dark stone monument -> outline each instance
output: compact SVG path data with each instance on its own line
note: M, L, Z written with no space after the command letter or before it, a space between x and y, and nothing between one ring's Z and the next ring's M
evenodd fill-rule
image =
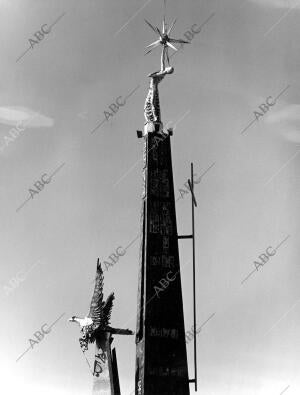
M151 81L145 105L145 116L146 120L144 131L138 131L138 137L143 137L144 141L143 185L142 200L141 227L137 323L136 338L136 362L135 395L189 395L189 385L184 320L176 217L170 137L172 133L172 129L164 130L161 120L158 88L158 84L168 73L167 69L150 75Z

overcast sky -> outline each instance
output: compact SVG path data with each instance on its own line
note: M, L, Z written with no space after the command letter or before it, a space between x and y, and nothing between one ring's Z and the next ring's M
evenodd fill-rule
M144 47L157 38L144 21L144 17L160 27L162 0L84 0L0 0L0 83L1 293L1 392L6 394L85 395L91 392L92 376L79 348L77 326L66 321L69 316L87 314L92 293L97 257L104 261L120 246L124 248L134 241L118 262L105 273L105 294L115 290L116 301L112 315L112 325L135 330L139 241L135 239L139 232L141 201L142 140L136 139L136 130L144 128L143 108L149 81L146 74L158 70L160 63L159 49L144 57ZM191 161L201 182L194 188L198 204L196 211L197 304L198 327L215 314L202 328L198 338L199 393L209 395L260 395L299 394L300 312L299 277L299 223L300 107L299 80L300 48L300 1L276 0L172 0L167 5L168 22L178 17L172 36L181 39L192 27L200 32L170 60L176 71L160 84L160 96L163 122L176 125L172 141L173 164L176 199L189 175ZM127 395L134 389L135 355L134 336L115 337L122 394ZM180 241L186 330L192 326L191 253L189 241ZM184 195L177 203L178 233L190 233L190 196ZM52 331L31 348L29 342L37 331L48 330L52 323ZM191 342L188 348L190 377L193 378L193 356ZM253 264L267 251L271 253L264 265ZM117 101L123 105L113 113L109 106Z

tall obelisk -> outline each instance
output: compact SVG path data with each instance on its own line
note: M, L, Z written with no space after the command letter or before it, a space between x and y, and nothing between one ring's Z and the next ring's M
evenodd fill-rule
M164 131L160 116L158 89L157 85L161 78L152 76L150 88L145 108L145 113L153 105L154 110L152 120L146 122L144 133L138 132L144 139L143 189L142 200L140 257L136 344L136 395L189 395L189 387L183 307L176 216L174 193L170 139L171 131Z
M167 74L172 74L174 70L169 64L168 47L176 49L172 43L185 43L185 41L173 39L169 37L175 21L167 28L164 16L162 31L146 21L150 28L159 35L159 39L148 46L148 53L158 46L162 46L161 63L160 71L150 74L150 85L144 108L145 122L144 131L138 131L138 136L144 139L143 187L142 198L141 229L137 323L136 340L136 362L135 395L189 395L189 384L182 293L174 192L170 138L172 134L172 129L165 130L161 118L158 85Z

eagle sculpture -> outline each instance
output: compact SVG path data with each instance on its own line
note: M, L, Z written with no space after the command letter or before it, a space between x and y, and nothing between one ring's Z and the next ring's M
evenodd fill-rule
M94 343L96 336L100 336L105 332L109 332L115 334L130 335L134 333L128 329L117 329L109 326L110 322L112 307L113 307L114 293L110 294L105 302L103 300L103 293L104 277L100 262L98 257L97 264L97 269L96 273L94 291L90 306L89 314L86 317L82 318L76 316L72 316L69 320L71 322L76 322L81 327L82 337L79 338L80 346L84 353L88 348L88 343Z

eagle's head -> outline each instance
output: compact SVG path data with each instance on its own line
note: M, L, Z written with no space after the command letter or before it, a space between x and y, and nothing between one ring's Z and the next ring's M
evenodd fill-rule
M73 316L67 320L70 322L76 322L78 318L77 316Z
M93 324L93 320L89 317L87 317L81 318L76 316L72 316L68 321L70 322L74 322L76 323L82 328Z

